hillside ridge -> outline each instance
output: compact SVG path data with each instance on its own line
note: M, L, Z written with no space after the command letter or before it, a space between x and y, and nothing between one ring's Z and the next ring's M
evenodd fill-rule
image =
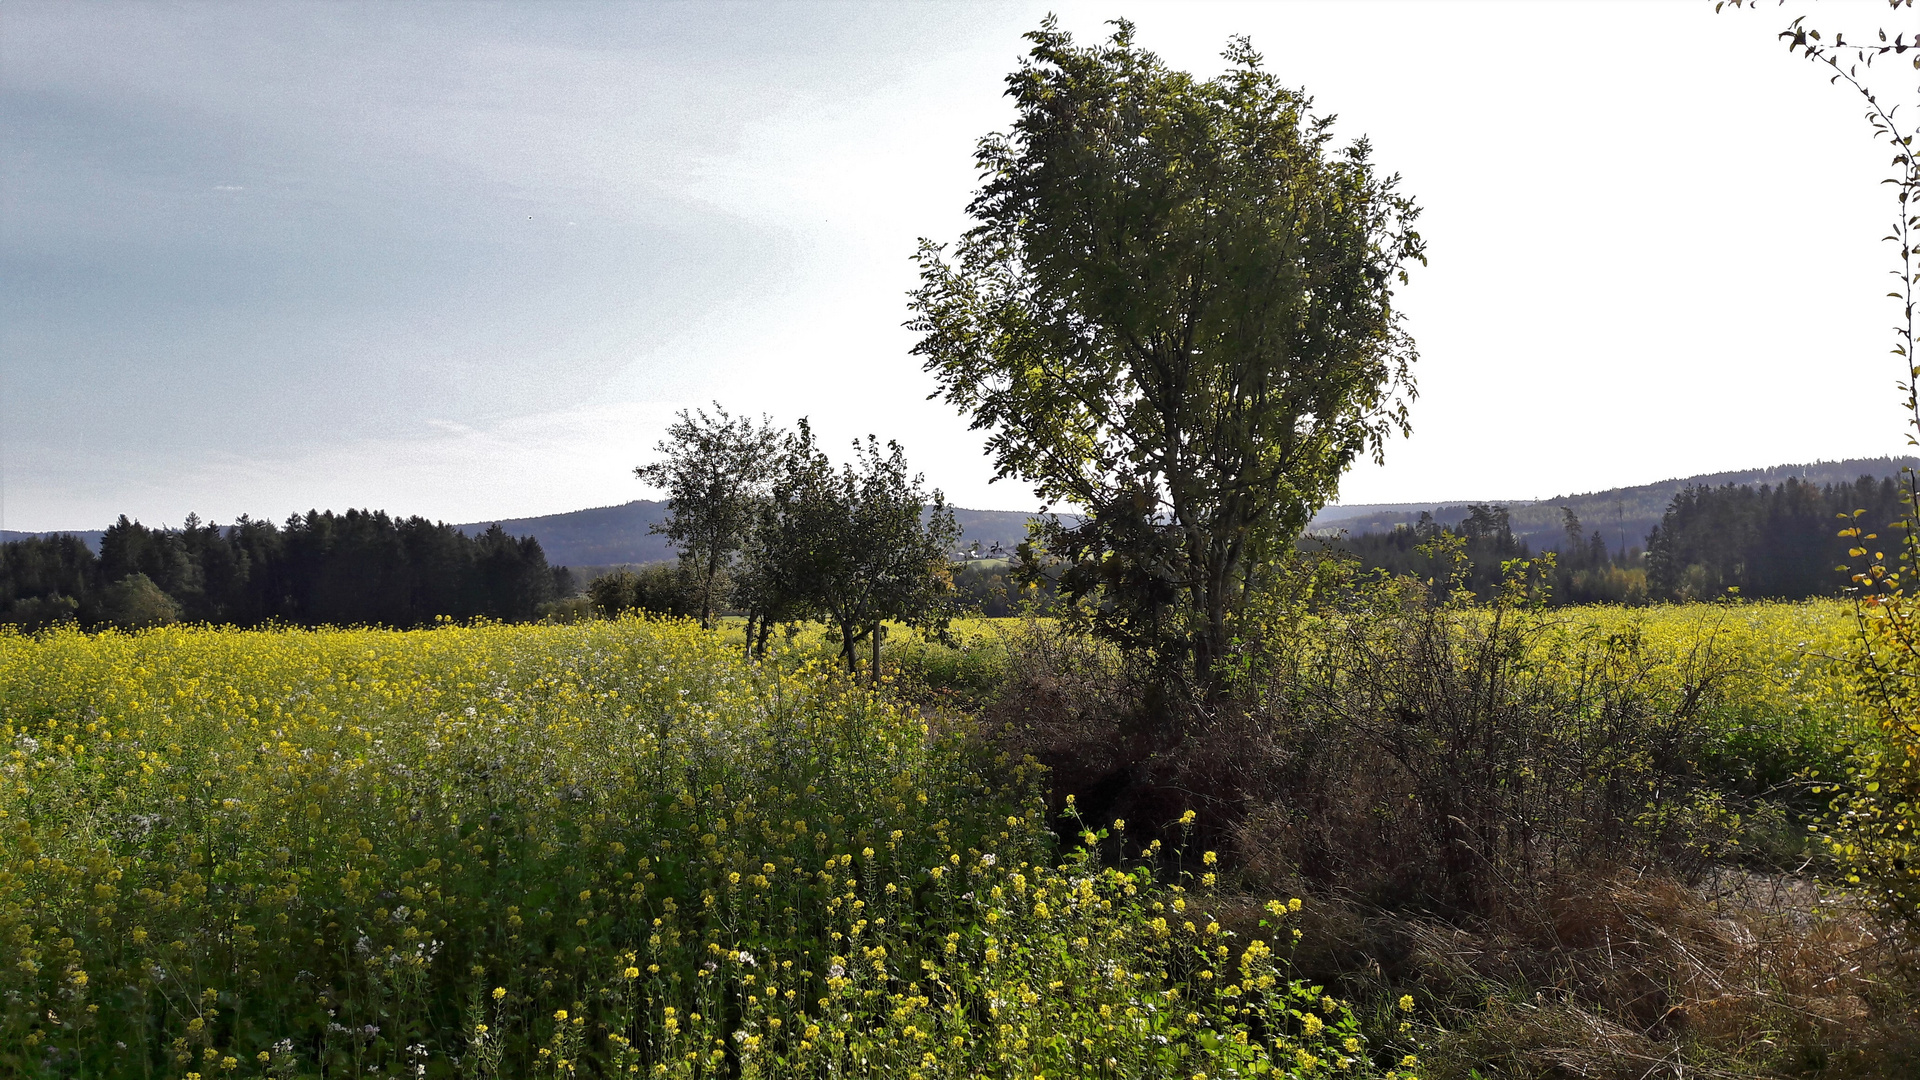
M1557 542L1564 534L1563 507L1575 511L1587 531L1599 530L1612 547L1642 545L1674 494L1690 486L1777 483L1791 477L1818 484L1850 482L1865 474L1879 478L1896 476L1903 465L1920 466L1919 458L1878 457L1820 461L1709 473L1536 500L1471 500L1333 505L1322 510L1309 524L1309 534L1323 536L1389 531L1397 525L1414 523L1423 511L1442 524L1456 525L1475 503L1507 505L1515 534L1537 549ZM471 536L497 523L512 535L535 535L551 563L579 568L635 565L671 560L675 553L665 537L649 531L666 517L665 501L643 499L555 514L497 518L454 525ZM1009 551L1025 538L1030 512L955 508L963 548L977 542L984 551L997 544ZM97 552L102 530L58 530L35 532L0 530L0 542L40 536L75 535Z
M1645 544L1646 536L1661 519L1673 496L1688 487L1777 484L1793 478L1819 485L1853 482L1862 476L1897 477L1902 466L1920 466L1920 458L1891 456L1821 461L1709 473L1538 500L1462 500L1433 503L1399 503L1336 505L1322 510L1308 526L1311 536L1389 532L1397 525L1414 523L1423 511L1443 525L1456 525L1467 516L1470 505L1506 505L1515 535L1537 550L1556 545L1565 534L1563 508L1574 511L1586 532L1600 531L1610 546L1618 549Z

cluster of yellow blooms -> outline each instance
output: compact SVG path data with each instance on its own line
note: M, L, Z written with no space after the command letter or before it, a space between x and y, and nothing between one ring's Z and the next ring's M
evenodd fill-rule
M1119 869L1056 852L1042 818L1038 771L931 732L917 713L799 654L759 664L695 626L630 619L565 626L448 626L426 631L160 629L143 633L0 635L0 1075L163 1078L355 1076L468 1077L857 1075L891 1077L1378 1075L1349 1009L1284 972L1294 902L1223 928L1211 862L1167 880L1157 847Z

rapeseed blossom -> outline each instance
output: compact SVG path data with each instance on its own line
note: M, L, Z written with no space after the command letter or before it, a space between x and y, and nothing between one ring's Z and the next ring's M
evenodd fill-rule
M1010 1076L1257 1075L1368 1066L1351 1012L1290 979L1273 942L1238 939L1209 908L1213 877L1160 881L1154 859L1118 867L1056 854L1034 764L991 758L895 698L849 682L832 664L797 651L759 664L692 624L628 619L563 626L444 625L424 631L165 628L139 633L0 635L0 1072L23 1075L200 1077L351 1072L419 1076L725 1075Z

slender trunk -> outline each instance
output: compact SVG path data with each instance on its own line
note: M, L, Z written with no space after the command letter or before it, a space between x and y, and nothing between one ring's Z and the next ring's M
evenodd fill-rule
M763 614L760 624L758 640L754 648L756 656L764 657L771 626L771 618Z
M857 653L855 647L855 640L851 622L843 622L841 627L843 640L843 656L847 663L850 675L857 675Z
M881 621L876 619L872 627L871 657L870 668L870 682L872 686L878 687L881 668L881 639L883 628Z
M749 608L747 614L743 648L745 657L750 659L753 654L756 623L759 613L757 609Z
M705 571L703 587L701 591L701 602L700 621L703 628L712 629L712 604L713 582L717 573L718 565L717 560L709 560Z

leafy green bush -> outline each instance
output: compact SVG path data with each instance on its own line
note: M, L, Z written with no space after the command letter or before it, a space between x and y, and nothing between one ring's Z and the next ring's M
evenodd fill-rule
M699 612L698 591L691 575L677 564L659 563L632 569L621 569L597 578L589 584L586 594L594 609L603 616L611 617L634 611L678 617L691 617Z

